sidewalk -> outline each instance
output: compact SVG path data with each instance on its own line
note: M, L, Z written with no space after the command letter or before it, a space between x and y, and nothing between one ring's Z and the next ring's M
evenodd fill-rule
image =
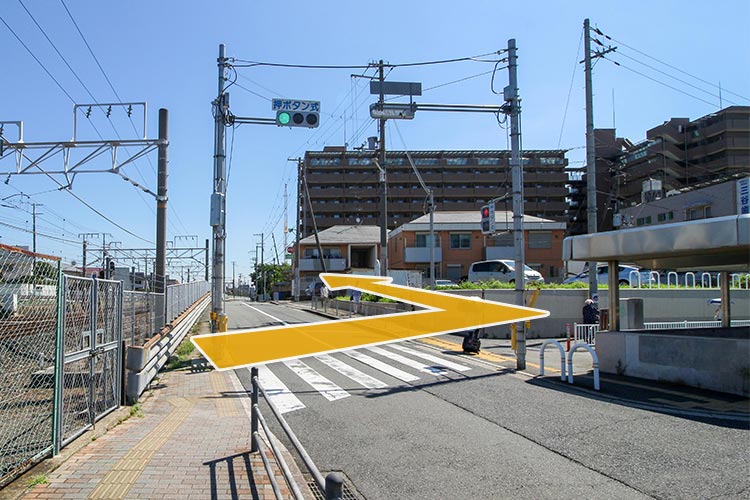
M204 371L192 372L188 368L173 371L161 372L139 405L127 409L126 420L99 437L92 438L89 432L82 437L88 444L74 452L55 469L45 475L47 483L36 485L25 491L18 491L28 483L28 477L38 476L39 472L32 470L0 493L0 498L53 499L111 498L146 499L275 498L260 455L250 452L251 423L242 400L248 400L233 371ZM276 466L275 476L285 498L292 498L283 477ZM307 491L304 480L300 475L296 481L302 490ZM56 458L44 462L61 461Z

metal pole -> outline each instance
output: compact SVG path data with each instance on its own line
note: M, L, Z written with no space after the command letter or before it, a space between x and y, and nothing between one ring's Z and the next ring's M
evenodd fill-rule
M586 160L587 166L586 170L587 180L587 234L593 234L597 232L596 180L596 174L595 161L596 163L594 132L592 75L591 58L591 45L589 19L584 19L584 43L585 57L584 61L586 105ZM589 278L589 295L592 299L598 294L597 267L597 262L588 262Z
M209 239L205 239L205 262L204 266L205 270L204 276L204 280L208 282L209 280Z
M508 42L509 81L510 120L511 156L510 162L512 174L513 206L515 263L515 278L516 304L524 306L525 277L524 234L523 218L524 214L523 189L523 175L520 146L520 101L518 93L516 40L511 38ZM517 369L522 370L526 369L526 350L524 322L517 324L516 350L517 362Z
M429 275L430 281L430 286L432 290L435 290L435 245L434 220L434 191L430 188L429 195L429 222L430 244L430 271Z
M300 231L300 197L302 196L301 185L302 166L303 166L302 160L298 160L298 176L297 199L296 219L295 234L296 238L295 245L295 273L294 300L299 303L300 297L300 242L301 238Z
M388 259L387 234L388 230L387 227L388 223L387 212L387 194L386 157L385 128L386 120L382 117L379 121L379 134L380 138L379 151L381 169L380 170L380 180L382 184L381 217L380 245L381 247L381 276L387 276ZM380 84L379 105L382 110L384 100L384 63L381 59L379 62L379 78Z
M223 290L224 286L225 230L225 194L226 189L225 162L225 106L228 106L227 96L224 90L224 73L227 60L225 56L225 44L219 44L218 71L218 94L214 103L215 133L214 178L212 209L218 212L218 219L213 227L213 268L212 291L212 332L219 332L219 325L224 324L225 318Z
M255 436L258 431L258 399L259 395L258 384L258 379L259 373L257 367L251 367L251 374L252 390L251 399L251 436ZM254 439L251 439L251 452L255 452L259 450Z
M83 244L83 250L82 271L82 277L86 277L86 267L87 261L86 263L87 245L87 241L84 235Z
M261 233L261 256L260 260L261 264L261 270L263 286L263 298L265 302L265 297L267 293L267 288L266 273L264 265L264 235L265 234Z
M164 293L166 285L166 243L167 221L167 199L168 157L168 109L161 108L159 111L158 128L159 126L158 137L159 138L157 168L158 176L157 197L156 230L156 258L155 269L156 279L154 288L156 293Z

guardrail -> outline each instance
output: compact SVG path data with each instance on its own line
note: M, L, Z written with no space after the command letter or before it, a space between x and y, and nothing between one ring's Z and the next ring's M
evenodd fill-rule
M341 474L332 471L324 478L280 412L267 395L259 380L257 367L251 367L252 392L251 399L252 404L251 419L252 438L251 443L251 451L259 453L269 478L274 494L277 499L283 498L266 453L265 446L259 430L259 423L265 434L272 452L280 467L283 475L292 492L295 499L304 499L303 494L296 483L288 466L273 440L266 421L261 412L258 403L260 394L265 399L271 410L312 476L316 484L325 495L325 500L334 500L343 498L343 478Z

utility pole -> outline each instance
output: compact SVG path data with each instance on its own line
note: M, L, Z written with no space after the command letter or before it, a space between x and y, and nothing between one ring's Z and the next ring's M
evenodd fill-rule
M593 234L597 232L596 180L596 174L595 161L596 163L594 132L592 76L591 51L591 41L589 20L588 18L584 20L584 45L585 57L584 61L585 83L586 117L586 143L587 207L587 234ZM598 294L597 267L597 262L588 262L589 282L589 297L593 298Z
M517 66L516 39L509 39L508 46L509 84L504 97L510 106L511 171L512 175L513 207L514 238L515 260L515 277L516 305L524 306L525 276L525 246L523 218L524 212L523 173L520 146L520 102L517 79ZM526 362L525 323L517 323L516 352L518 370L526 370Z
M155 280L155 292L163 294L166 290L166 244L167 222L167 201L168 155L168 110L161 107L159 111L158 126L158 137L157 184L156 243Z
M83 248L82 271L82 276L86 278L87 254L87 238L92 237L98 237L100 233L82 233L77 236L83 239Z
M388 221L387 214L387 195L386 154L385 130L386 118L379 118L379 158L381 167L380 170L380 180L382 184L381 217L380 245L381 247L381 276L387 276L388 258L387 225ZM384 63L382 59L378 63L379 69L379 80L380 84L379 103L381 110L384 103Z
M232 294L235 295L236 286L235 283L236 261L232 261L233 274L232 285Z
M265 270L263 266L264 262L264 233L257 233L253 236L261 236L260 251L260 272L263 294L265 297L266 289ZM258 253L257 251L258 245L256 242L256 262L257 264ZM256 270L258 267L256 263Z
M302 237L300 233L301 226L300 217L300 208L302 192L302 178L303 162L301 158L297 158L298 166L298 176L296 217L295 234L296 239L295 244L295 253L294 257L295 261L294 286L294 300L299 303L300 295L300 265L301 261L300 250L300 241Z
M287 236L289 231L288 226L288 203L287 182L284 185L284 227L283 232L284 240L283 238L284 246L284 262L286 262L287 247L288 241Z
M211 222L213 233L213 265L212 288L212 332L221 332L226 331L227 320L224 308L224 275L226 231L225 223L226 219L226 173L225 132L226 114L228 107L228 95L224 90L225 78L224 74L228 61L225 55L225 45L221 43L219 47L218 70L218 92L217 97L213 104L213 111L215 123L214 183L211 201Z
M32 220L33 218L32 227L33 231L32 250L35 254L37 250L36 241L36 219L37 215L43 215L36 212L36 206L44 206L41 204L31 203L32 207Z

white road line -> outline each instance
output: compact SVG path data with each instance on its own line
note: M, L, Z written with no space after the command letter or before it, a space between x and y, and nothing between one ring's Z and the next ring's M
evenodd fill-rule
M244 302L241 303L259 313L269 317L275 321L276 321L283 324L287 324L288 323L284 321L255 307L248 304Z
M284 364L297 374L301 378L314 389L321 393L324 397L330 401L341 399L351 395L298 359L284 361Z
M370 351L416 369L422 372L431 374L437 376L445 375L448 373L444 368L424 364L389 351L376 346L366 348Z
M357 369L330 355L321 355L315 357L317 359L343 375L353 380L364 387L370 389L376 389L389 387L387 384Z
M293 411L305 408L305 406L284 384L278 377L275 376L267 366L263 365L259 367L259 378L261 385L270 399L282 414Z
M345 351L344 354L373 368L403 381L408 382L419 380L419 377L418 377L394 367L358 351Z
M429 354L397 344L393 344L388 346L411 355L417 357L436 363L438 366L442 366L457 371L466 371L470 370L470 367L458 364L433 355Z

